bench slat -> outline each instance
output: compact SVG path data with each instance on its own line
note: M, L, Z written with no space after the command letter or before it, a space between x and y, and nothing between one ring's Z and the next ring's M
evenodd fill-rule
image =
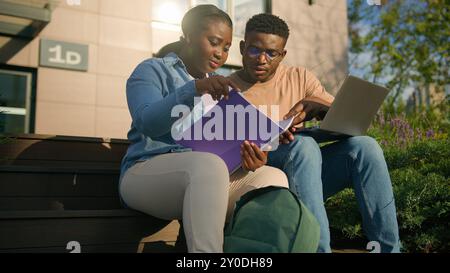
M116 197L88 197L85 196L81 197L0 197L0 211L17 210L102 210L119 209L123 207L118 196Z
M46 210L42 211L0 211L0 220L11 220L34 219L61 218L93 218L116 217L149 217L148 215L141 213L137 211L126 209L119 209L117 210L72 210L50 211Z
M0 249L41 248L45 247L64 246L71 241L78 241L82 245L100 244L135 243L136 247L142 238L146 237L162 229L167 225L167 221L163 221L149 216L147 217L138 216L136 217L118 217L72 218L68 217L64 218L16 219L18 220L0 220ZM173 240L171 237L166 240ZM159 239L164 241L164 238Z
M118 196L118 191L119 179L118 175L106 174L81 174L41 173L22 173L18 172L4 173L0 171L0 197L38 197L69 196L73 197L78 196L88 196L109 197Z
M128 140L124 139L109 138L93 137L66 136L60 135L54 135L32 134L3 134L1 135L9 140L5 141L10 141L19 139L36 140L40 140L44 141L49 140L57 141L76 142L102 143L124 144L128 144L129 142Z
M129 145L128 141L97 138L33 135L19 135L0 145L0 253L32 253L57 252L68 253L66 246L69 241L77 241L81 243L83 253L97 252L112 253L135 252L142 249L146 252L172 252L179 232L179 223L162 220L131 210L124 209L119 199L118 188L121 161Z
M134 243L132 244L113 244L91 245L83 245L81 248L81 253L136 253L138 248L138 244ZM42 248L44 247L30 248L22 248L0 249L0 253L70 253L70 250L66 250L66 246L57 246L53 247L48 247ZM155 250L159 253L161 251ZM159 248L162 249L162 247Z
M21 139L15 139L5 144L0 145L0 154L4 160L52 160L56 161L60 160L67 161L89 161L112 162L120 162L128 147L128 144L95 143L89 142L79 142L57 141L49 139L45 140Z
M69 173L92 174L120 174L120 165L118 162L117 164L93 162L84 162L62 161L48 161L26 160L17 160L13 161L8 161L0 162L0 173L20 172L23 173Z

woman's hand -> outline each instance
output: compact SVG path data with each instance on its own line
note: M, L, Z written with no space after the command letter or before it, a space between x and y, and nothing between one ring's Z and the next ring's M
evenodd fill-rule
M236 84L232 82L231 78L220 76L212 76L212 77L201 79L195 81L197 93L199 95L210 94L214 100L219 100L223 95L228 100L229 86L236 90L240 91Z
M268 152L266 151L263 152L256 144L245 141L241 146L241 150L242 166L244 170L251 171L255 171L261 167L267 164Z

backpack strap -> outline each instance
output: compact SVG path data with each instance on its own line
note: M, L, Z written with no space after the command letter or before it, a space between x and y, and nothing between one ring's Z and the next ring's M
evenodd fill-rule
M293 246L290 253L316 253L317 251L320 238L320 227L318 222L315 217L303 203L299 200L295 194L291 192L294 196L298 203L301 210L301 214L299 226Z
M237 203L236 209L240 208L241 207L251 200L259 196L271 191L278 189L288 189L283 187L277 186L270 186L253 190L252 190L243 195Z

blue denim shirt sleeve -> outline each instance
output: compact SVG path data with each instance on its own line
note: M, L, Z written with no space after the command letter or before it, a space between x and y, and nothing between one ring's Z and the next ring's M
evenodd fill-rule
M151 138L156 138L164 135L170 132L172 126L179 117L171 117L172 108L177 105L183 104L192 108L196 91L195 80L188 81L179 87L166 91L167 83L164 82L167 77L171 77L170 73L164 72L164 67L156 61L150 61L142 63L137 67L127 82L127 95L128 105L134 125L141 133Z

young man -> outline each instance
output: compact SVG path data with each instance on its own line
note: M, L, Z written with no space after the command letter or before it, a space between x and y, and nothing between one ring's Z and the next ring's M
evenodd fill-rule
M312 138L298 134L293 129L282 137L283 144L275 151L269 153L267 164L282 169L288 176L290 187L313 213L317 218L321 227L321 237L318 252L331 252L329 226L324 204L324 200L346 188L354 188L365 232L369 240L380 242L381 252L400 252L400 246L395 204L390 177L382 150L375 140L369 137L352 137L320 148L317 142ZM334 98L323 87L313 74L301 67L286 67L280 63L287 54L285 48L289 35L289 29L286 23L276 15L260 14L251 18L246 25L245 41L241 41L240 48L243 59L243 69L233 74L231 78L244 93L247 99L255 105L280 105L280 115L295 116L295 127L301 127L303 122L316 118L323 118Z

